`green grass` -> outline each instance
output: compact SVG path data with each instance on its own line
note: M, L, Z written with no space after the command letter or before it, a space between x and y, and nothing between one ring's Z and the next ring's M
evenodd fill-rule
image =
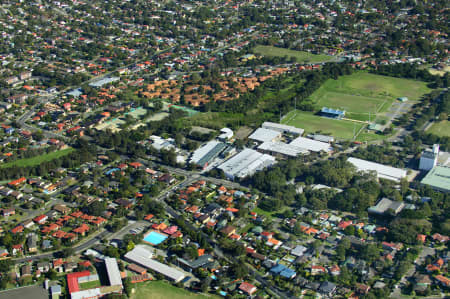
M20 167L24 167L35 166L40 164L44 162L50 161L54 159L59 158L68 154L74 151L74 149L72 148L56 151L38 156L30 158L26 158L17 160L3 164L0 165L0 168L7 168L15 166Z
M283 57L287 56L288 58L292 57L296 57L297 62L302 63L313 63L326 62L332 60L334 57L326 55L319 54L319 55L308 53L308 52L292 50L288 49L271 46L257 45L253 50L254 54L259 54L265 56L270 56Z
M129 298L134 299L164 299L168 298L173 299L185 299L193 298L197 299L212 298L219 298L213 295L199 294L190 292L184 289L178 288L169 284L169 283L162 281L150 281L148 282L135 284L134 286L136 290L134 294Z
M329 134L339 139L352 139L354 129L357 133L365 124L342 120L338 120L322 117L312 114L314 113L300 111L296 111L292 111L287 114L282 121L283 124L289 125L297 127L304 129L306 133L314 133Z
M79 284L80 290L92 289L93 288L100 287L101 285L99 280L94 280L96 281L93 281L82 283Z
M438 136L443 137L450 137L450 123L448 120L444 120L442 121L436 122L425 132L427 133L431 133Z
M381 117L387 112L394 101L399 97L407 96L410 101L417 101L425 94L431 91L424 82L406 79L396 78L370 74L366 72L357 72L351 75L341 76L337 80L329 79L315 92L310 96L318 110L324 107L328 107L347 111L346 117L358 120L366 121L370 119L372 121L377 117Z

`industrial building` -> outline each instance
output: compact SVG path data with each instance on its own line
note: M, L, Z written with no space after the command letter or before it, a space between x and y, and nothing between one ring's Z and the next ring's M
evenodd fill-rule
M419 164L419 169L421 170L428 171L430 170L437 165L438 161L439 153L439 146L438 144L434 144L432 149L427 149L422 153Z
M368 208L368 212L374 214L382 215L386 213L388 210L392 212L395 216L399 213L405 208L405 204L403 202L399 201L393 201L387 198L383 198L374 206L372 206Z
M281 138L282 134L281 132L270 129L263 128L259 128L251 134L248 138L255 141L262 142L269 142L274 141L280 138Z
M170 280L175 282L179 282L185 278L185 274L175 268L159 262L153 259L152 258L153 254L147 246L143 245L137 245L134 249L125 254L124 258L129 261L136 264L159 273L163 275Z
M299 137L295 139L290 143L291 146L295 146L299 148L314 152L323 152L330 153L333 149L330 145L329 143L318 141L312 139L301 137Z
M450 192L450 167L442 166L435 166L428 172L426 176L422 179L421 184L430 186L432 188L439 191L446 192Z
M401 169L392 167L377 163L352 157L350 157L347 161L354 165L358 170L363 172L372 171L376 172L378 178L390 180L398 182L403 178L407 176L406 170Z
M228 147L225 143L217 141L210 141L195 151L192 155L190 162L203 168L204 169L216 158Z
M274 130L272 131L277 131L284 134L289 133L287 134L299 135L299 136L303 135L304 131L304 129L298 128L292 126L286 125L270 122L264 122L261 127L265 129Z
M332 136L325 135L319 134L315 134L311 136L312 139L318 141L322 142L331 143L335 141L334 137Z
M258 145L258 150L262 152L276 156L291 157L296 157L302 154L303 155L309 154L309 151L305 149L295 146L296 145L287 144L283 142L275 142L270 141L262 143L259 147Z
M260 153L254 150L246 148L241 152L236 155L219 166L218 168L224 171L225 175L230 179L238 178L242 178L253 174L258 171L270 166L276 163L275 157L269 155Z

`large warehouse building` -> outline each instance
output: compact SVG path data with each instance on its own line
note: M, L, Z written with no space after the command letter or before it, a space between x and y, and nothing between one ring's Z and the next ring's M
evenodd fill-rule
M333 149L328 142L323 142L311 139L302 137L298 137L291 142L290 145L305 149L309 151L316 152L324 152L328 153L332 151Z
M272 131L277 131L284 134L289 133L287 134L299 135L299 136L303 135L304 131L304 129L298 128L292 126L280 124L278 123L268 122L264 122L261 127L265 129L274 130Z
M192 156L190 162L203 168L204 169L228 147L225 143L217 141L210 141L195 151Z
M309 151L305 149L292 145L281 142L273 142L270 141L262 143L259 147L258 145L258 150L262 152L276 156L292 157L296 157L300 155L305 155L309 153Z
M351 163L356 167L358 171L366 172L368 171L372 171L376 172L378 178L390 180L398 182L403 178L407 176L406 170L401 169L392 167L377 163L352 157L350 157L347 161Z
M261 142L270 142L274 141L279 138L283 135L278 131L277 131L270 129L263 128L259 128L253 132L249 137L249 139Z
M276 163L275 157L265 154L263 154L251 149L244 149L244 150L222 164L218 168L224 171L225 175L230 179L241 178L254 174L256 171L261 170L272 165Z

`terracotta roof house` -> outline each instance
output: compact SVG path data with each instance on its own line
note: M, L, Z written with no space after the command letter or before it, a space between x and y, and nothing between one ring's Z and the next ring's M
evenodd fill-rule
M254 294L257 290L257 288L253 285L249 283L245 282L244 282L239 286L239 290L240 290L246 294L250 296Z
M38 224L43 224L47 221L48 217L47 215L40 215L34 218L33 219L34 222Z

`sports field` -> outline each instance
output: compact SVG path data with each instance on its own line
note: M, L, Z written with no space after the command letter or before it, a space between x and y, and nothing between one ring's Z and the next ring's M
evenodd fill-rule
M131 297L131 299L164 299L168 298L173 299L196 299L219 298L213 295L199 294L193 293L183 289L173 286L166 282L162 281L147 281L149 282L139 283L133 286L136 290L134 294Z
M443 121L435 122L426 132L426 133L430 133L441 137L447 136L445 137L450 137L450 123L448 120L444 120Z
M46 162L66 155L74 151L74 149L72 148L56 151L38 156L30 158L21 159L10 162L4 164L0 164L0 168L7 168L15 166L20 167L25 167L38 165L42 163L42 162Z
M320 54L319 55L306 52L293 50L282 48L272 46L268 46L258 45L253 50L254 53L264 56L289 57L287 58L295 57L298 63L317 63L330 61L334 58L331 56Z
M314 113L300 111L291 111L283 118L282 123L284 124L302 128L304 129L306 133L314 133L329 134L339 139L352 139L354 132L358 133L364 125L363 123L359 123L350 121L342 120L337 120L329 118L322 117L312 114Z
M357 72L351 75L339 77L338 80L329 79L315 92L310 96L318 110L323 107L327 107L346 111L346 117L359 120L374 120L375 116L380 116L387 112L395 100L400 97L407 97L411 101L418 101L422 96L430 91L425 82L370 74L366 72Z

